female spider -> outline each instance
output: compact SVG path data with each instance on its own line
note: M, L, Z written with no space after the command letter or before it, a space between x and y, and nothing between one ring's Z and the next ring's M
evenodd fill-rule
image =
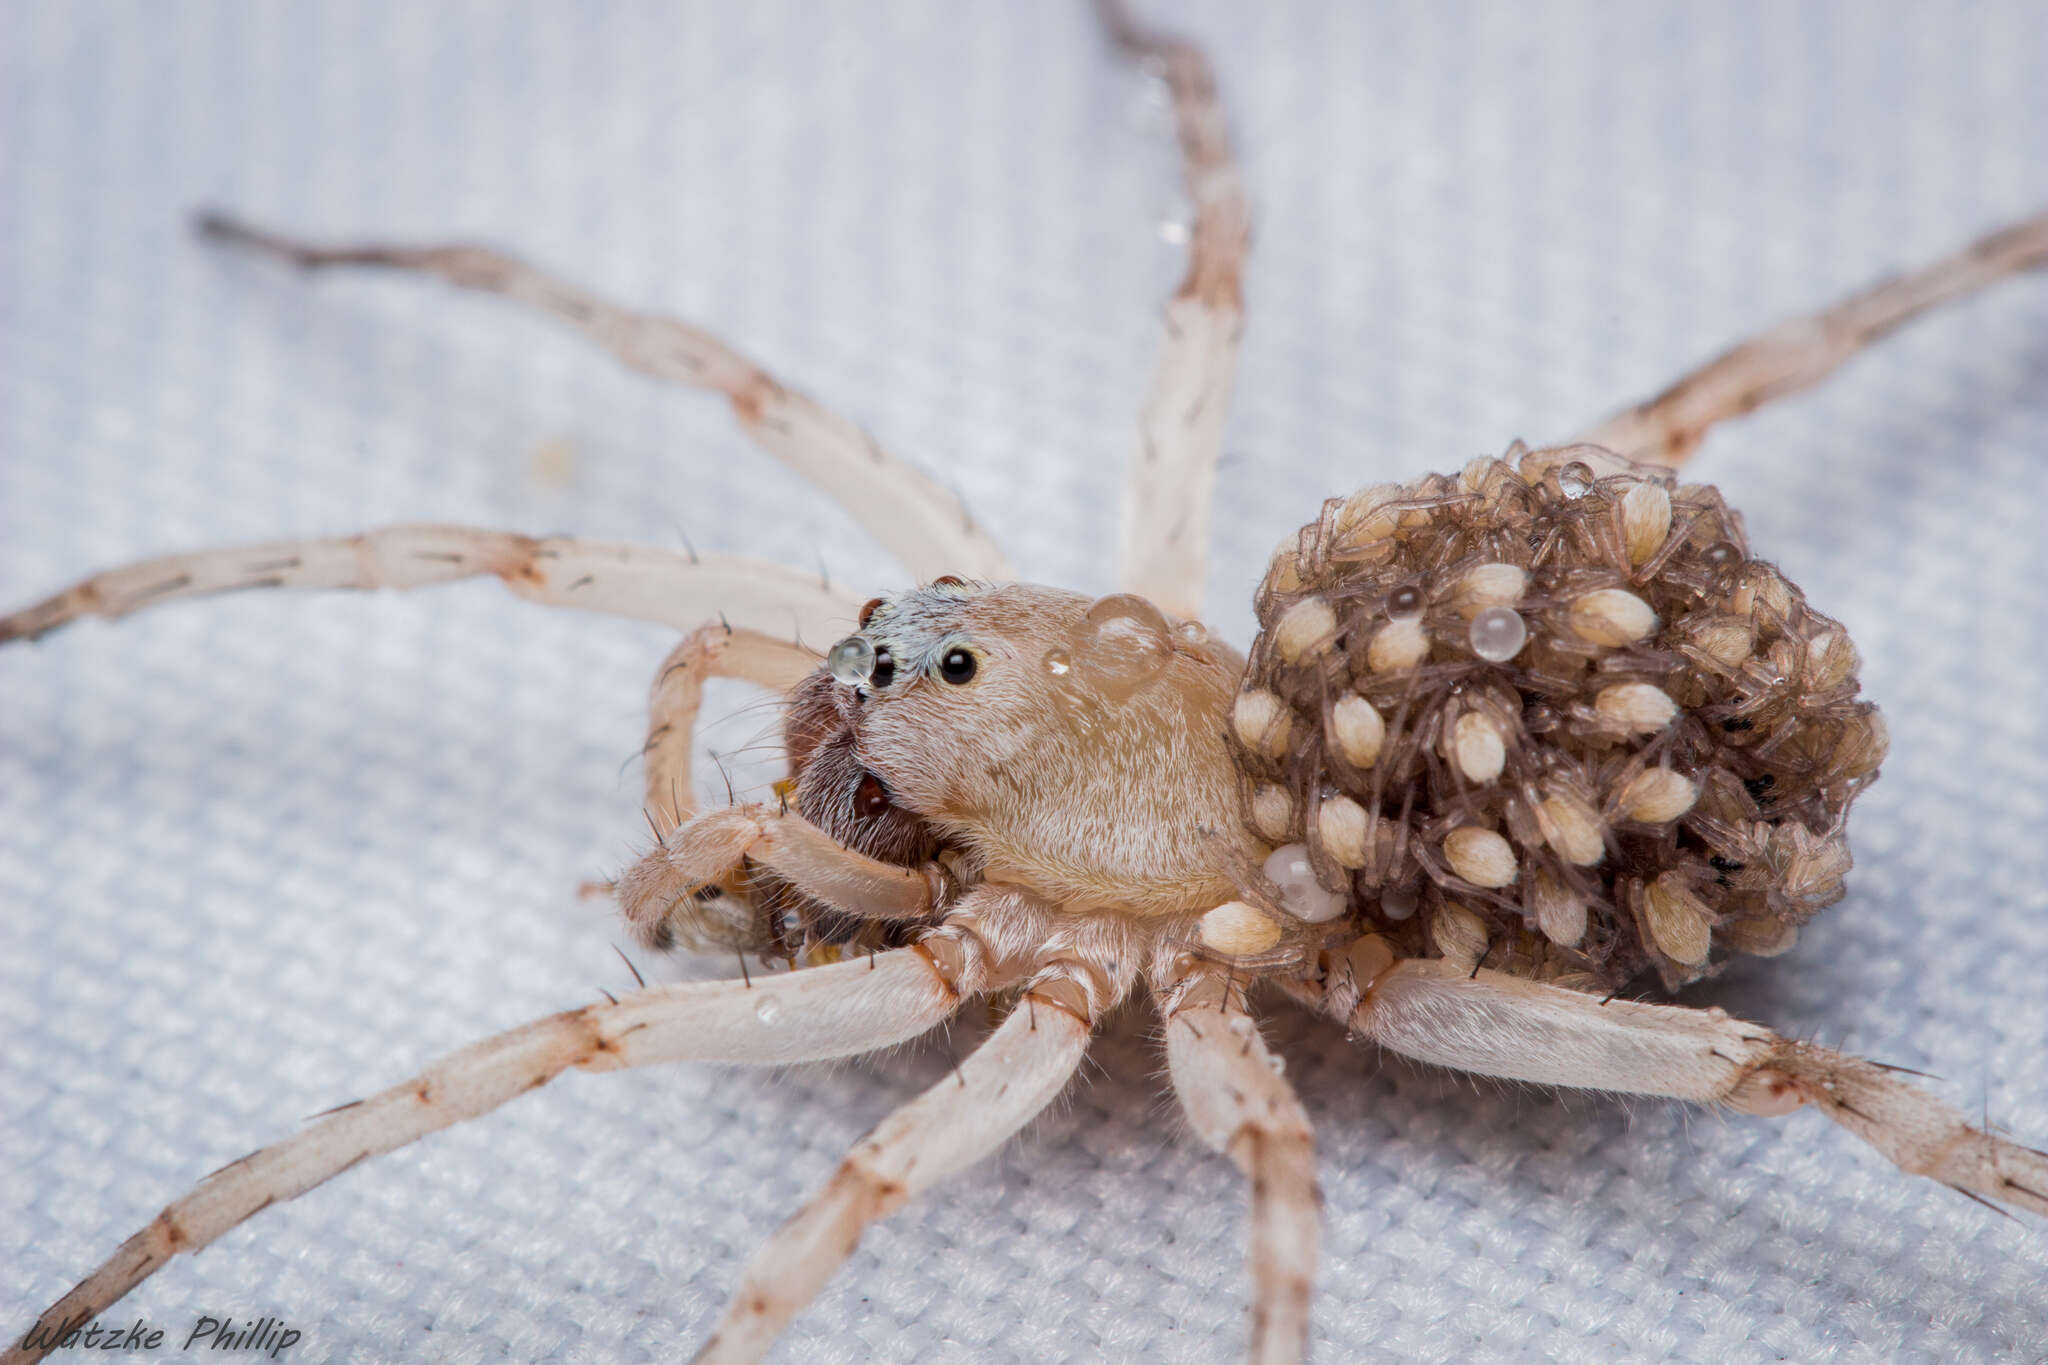
M935 685L937 684L941 684L945 681L943 678L936 678L935 676L934 681ZM824 637L813 637L818 639L821 644ZM967 567L963 565L957 567ZM1296 519L1299 520L1298 516ZM933 567L936 568L936 566Z

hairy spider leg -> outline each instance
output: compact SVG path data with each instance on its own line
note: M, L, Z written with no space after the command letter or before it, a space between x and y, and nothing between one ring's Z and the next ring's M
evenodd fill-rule
M821 664L820 652L796 642L721 622L701 626L680 641L662 663L650 688L648 734L643 749L646 807L660 836L682 824L695 810L692 765L693 737L707 679L718 677L741 679L780 695L786 693Z
M766 561L734 556L690 555L656 548L447 525L399 525L348 536L257 543L151 558L94 574L40 602L0 617L0 643L39 636L86 617L114 617L184 599L247 589L416 589L473 577L496 576L515 594L532 601L651 622L683 632L718 617L777 638L828 640L841 633L857 614L858 602L807 574Z
M798 814L756 804L731 806L708 812L669 832L618 879L615 888L623 915L643 941L660 944L672 913L702 888L726 882L747 859L770 869L801 890L833 906L864 917L911 922L927 921L945 907L951 877L936 863L909 868L875 859L841 844Z
M1789 319L1730 348L1645 401L1620 410L1573 441L1600 446L1636 461L1676 466L1690 456L1713 425L1819 384L1853 356L1927 311L1964 298L2013 275L2048 265L2048 213L2042 213L1990 234L1931 264L1875 283L1817 312Z
M1164 1021L1169 1077L1194 1132L1209 1148L1229 1156L1250 1183L1247 1260L1251 1281L1249 1361L1254 1365L1294 1365L1306 1357L1320 1235L1320 1194L1316 1176L1313 1132L1305 1111L1260 1034L1246 1003L1244 982L1225 969L1203 962L1177 978L1154 976L1153 989Z
M211 212L198 219L201 235L251 249L306 269L348 265L383 267L431 274L458 286L503 296L551 314L634 369L659 379L725 394L741 426L759 446L828 493L914 574L926 580L947 573L1003 580L1012 574L1007 558L958 497L904 460L889 453L864 429L778 381L757 363L710 334L677 320L628 310L504 253L473 245L312 244L245 225Z
M1369 938L1333 960L1330 974L1321 984L1289 983L1287 989L1361 1034L1411 1058L1486 1076L1564 1087L1669 1097L1771 1116L1812 1104L1910 1174L1926 1175L1976 1198L1999 1200L2048 1217L2048 1155L1972 1126L1952 1107L1902 1078L1897 1069L1795 1040L1720 1011L1601 998L1484 969L1470 973L1440 959L1398 961Z
M854 1146L828 1183L758 1250L746 1268L714 1332L694 1358L701 1365L741 1365L761 1359L796 1312L809 1303L852 1252L867 1224L896 1210L914 1196L991 1154L1054 1100L1080 1066L1090 1038L1093 1019L1074 1012L1065 1000L1032 987L996 1031L948 1076L885 1119Z
M922 945L776 978L776 1017L762 1019L758 992L742 981L678 984L641 990L615 1001L551 1015L447 1055L411 1079L365 1099L328 1111L300 1132L218 1169L125 1242L107 1261L42 1315L43 1324L90 1320L179 1253L196 1251L266 1207L300 1195L372 1156L396 1149L444 1127L482 1115L576 1067L598 1071L685 1060L775 1065L842 1057L885 1048L915 1037L952 1015L962 999L990 985L979 950L937 953ZM35 1348L18 1343L0 1358L0 1365L27 1365L46 1354L58 1333L44 1333Z
M1199 46L1141 25L1120 0L1097 0L1102 24L1119 52L1163 77L1172 100L1183 159L1185 186L1193 211L1185 276L1165 308L1165 338L1139 420L1139 437L1121 502L1118 575L1122 588L1151 600L1169 615L1191 619L1201 616L1217 469L1236 371L1244 317L1242 276L1249 249L1250 212L1242 175L1233 151L1213 69Z

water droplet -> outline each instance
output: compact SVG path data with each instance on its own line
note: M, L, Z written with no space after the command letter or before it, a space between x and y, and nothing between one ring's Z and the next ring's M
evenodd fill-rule
M1046 651L1041 660L1042 665L1046 672L1057 678L1065 678L1072 670L1072 657L1067 650L1056 647Z
M1318 881L1306 844L1296 843L1283 846L1268 856L1263 868L1265 875L1279 889L1283 906L1298 919L1313 923L1336 919L1346 908L1348 899L1343 893L1327 891Z
M1468 630L1468 641L1475 654L1486 661L1501 663L1514 658L1526 644L1528 633L1526 623L1521 615L1511 608L1497 606L1484 609L1473 617Z
M1170 663L1171 645L1166 619L1150 601L1132 594L1115 594L1098 600L1090 608L1071 641L1074 680L1110 701L1122 701L1158 676Z
M1166 244L1177 246L1185 245L1192 239L1195 214L1194 206L1184 190L1176 189L1168 203L1163 207L1158 220L1158 231L1160 239Z
M1418 619L1422 616L1425 600L1422 590L1410 584L1396 590L1388 596L1386 604L1387 613L1390 618L1398 621Z
M1572 499L1582 498L1590 491L1594 483L1594 476L1590 466L1581 461L1573 461L1564 465L1558 472L1559 486L1565 497Z
M1200 621L1182 621L1173 630L1174 639L1183 645L1198 646L1207 642L1210 637L1208 629Z
M1266 876L1283 890L1305 881L1312 881L1314 877L1313 867L1305 843L1294 843L1277 848L1265 861L1263 869Z
M780 1019L780 1002L771 994L763 994L758 1000L755 1007L756 1018L762 1025L773 1025Z
M835 644L828 653L826 661L828 670L837 681L847 685L864 685L870 680L875 662L875 649L865 638L856 635L845 638Z
M1381 896L1379 906L1382 915L1389 920L1402 921L1413 916L1419 904L1419 897L1413 889L1397 887L1384 891Z
M1730 541L1720 541L1710 546L1704 553L1704 558L1709 565L1717 569L1730 567L1743 560L1742 551Z

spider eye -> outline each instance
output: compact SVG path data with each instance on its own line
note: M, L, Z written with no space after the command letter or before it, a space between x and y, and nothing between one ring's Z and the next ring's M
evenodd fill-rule
M939 673L942 679L951 685L963 685L972 680L976 673L978 662L974 654L964 647L955 646L944 653L939 662Z
M866 681L871 688L879 689L887 686L892 680L895 667L893 657L887 647L879 647L875 650L873 664Z

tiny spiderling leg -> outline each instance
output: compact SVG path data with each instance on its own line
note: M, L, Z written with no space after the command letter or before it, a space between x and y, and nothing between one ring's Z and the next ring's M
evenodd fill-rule
M659 379L723 393L744 430L758 445L830 494L911 571L924 579L949 573L981 578L1007 578L1011 571L1005 555L957 497L908 463L886 451L861 427L778 382L757 363L706 332L672 319L623 309L532 265L488 248L469 245L406 246L386 244L314 245L251 227L217 214L205 214L198 223L204 236L252 249L307 269L341 266L384 267L430 274L458 286L502 296L551 314L634 369Z
M1315 1174L1313 1134L1307 1116L1263 1040L1246 1005L1244 984L1228 973L1202 966L1174 980L1154 978L1164 1024L1171 1082L1193 1128L1208 1146L1231 1157L1251 1184L1248 1259L1253 1285L1249 1358L1253 1365L1294 1365L1306 1355L1320 1234L1320 1195Z
M1917 270L1880 281L1816 313L1790 319L1727 350L1647 400L1616 413L1570 443L1600 446L1636 461L1676 466L1688 458L1714 424L1746 414L1767 403L1813 387L1862 350L1925 312L1974 293L2014 274L2048 266L2048 213L2040 214L1981 238L1960 251Z
M475 577L496 576L514 593L531 601L656 623L681 631L718 616L774 636L829 640L855 615L858 603L811 576L765 561L730 556L686 555L656 548L447 525L418 524L386 527L350 536L282 541L211 549L142 560L93 575L40 602L0 618L0 643L39 636L86 617L114 617L188 598L249 589L415 589Z
M1931 1177L1974 1197L2005 1202L2048 1217L2048 1155L1972 1126L1952 1107L1879 1064L1784 1037L1720 1011L1612 1000L1486 970L1469 973L1444 960L1394 960L1378 939L1368 938L1337 959L1329 978L1319 985L1290 984L1289 990L1384 1046L1408 1057L1486 1076L1573 1088L1670 1097L1774 1116L1811 1104L1909 1173Z
M1157 66L1172 96L1193 216L1186 274L1166 309L1166 335L1141 416L1139 444L1128 473L1121 509L1119 582L1126 590L1148 598L1170 615L1193 619L1201 614L1217 467L1235 376L1244 315L1242 275L1249 248L1249 207L1209 60L1198 46L1139 25L1120 0L1098 0L1098 11L1113 42L1128 57Z
M842 1057L906 1042L952 1015L962 997L986 989L985 956L965 930L941 930L955 945L943 954L919 946L776 978L778 1017L770 1024L760 1018L757 994L741 981L694 983L645 989L613 1002L549 1016L447 1055L407 1082L321 1115L302 1131L222 1167L168 1207L38 1319L46 1324L92 1319L178 1253L196 1251L274 1203L296 1197L372 1156L394 1150L442 1128L486 1113L576 1067L603 1071L686 1059L774 1065ZM27 1365L51 1350L18 1343L0 1358L0 1365Z

